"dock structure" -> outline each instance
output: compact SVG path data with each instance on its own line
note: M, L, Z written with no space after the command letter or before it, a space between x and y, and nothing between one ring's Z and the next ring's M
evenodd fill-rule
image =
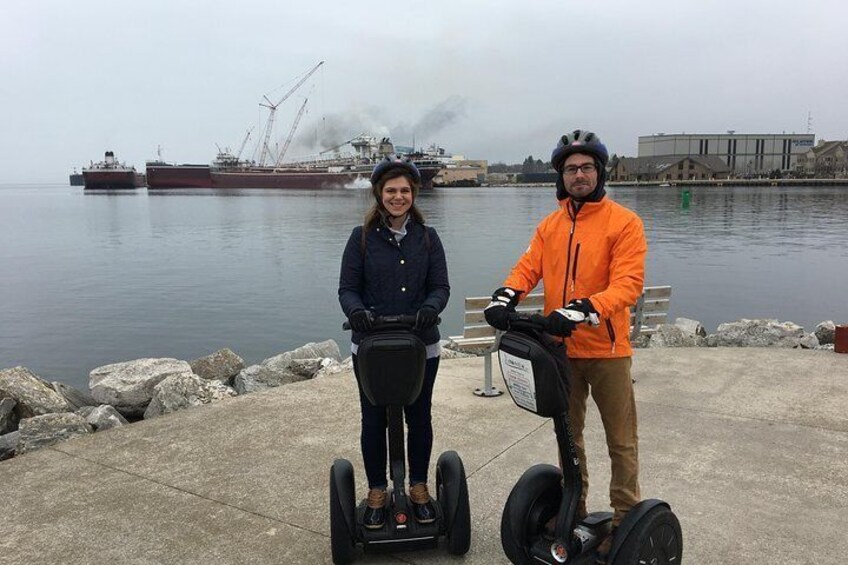
M0 496L4 511L0 526L0 563L203 563L302 564L330 563L328 480L332 459L343 456L354 463L358 496L365 496L365 479L359 451L359 403L353 374L342 373L239 397L75 439L0 462ZM848 552L843 520L848 513L848 474L844 465L848 446L848 356L826 351L747 348L637 349L633 364L639 421L642 496L668 500L683 525L684 562L702 565L736 563L794 563L841 564ZM443 360L436 382L434 404L435 454L451 448L461 453L468 477L472 519L472 545L463 565L506 563L499 538L501 510L513 484L530 464L557 461L552 423L515 407L508 395L483 399L472 394L484 366L482 357ZM602 511L608 504L609 463L601 424L595 408L590 408L585 432L590 475L589 508ZM432 564L449 562L442 551L380 556L379 563Z

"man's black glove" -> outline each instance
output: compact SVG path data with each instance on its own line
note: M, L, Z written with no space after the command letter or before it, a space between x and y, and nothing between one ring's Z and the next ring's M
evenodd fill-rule
M569 337L577 326L577 322L569 318L564 309L557 309L552 312L546 317L547 321L547 332L552 335L562 337Z
M573 300L566 305L566 309L579 311L585 315L587 323L591 326L596 327L600 324L599 313L588 298L583 298L579 299Z
M416 317L415 328L419 330L425 330L434 327L438 319L438 312L433 308L429 306L422 306L417 312Z
M515 311L515 306L518 302L518 298L521 292L507 287L500 287L492 294L492 300L484 310L484 315L487 323L496 329L506 332L509 328L509 314Z
M351 313L349 317L350 326L355 332L362 333L370 331L373 326L373 320L372 313L368 310L360 309Z

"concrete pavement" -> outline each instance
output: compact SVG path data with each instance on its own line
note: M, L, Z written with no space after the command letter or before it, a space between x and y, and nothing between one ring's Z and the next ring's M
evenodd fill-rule
M279 563L330 563L327 482L331 460L342 456L354 462L359 497L364 496L364 474L359 455L357 397L352 375L345 373L237 398L73 440L0 463L0 563ZM765 349L698 348L637 350L634 361L640 434L642 496L667 499L681 520L686 563L727 563L843 564L848 548L844 522L848 507L848 356L824 351ZM468 477L472 517L472 547L465 558L453 558L443 550L360 557L362 563L506 563L499 540L500 513L511 487L525 469L536 462L555 463L555 441L550 423L515 407L508 396L480 399L470 392L482 384L483 358L442 361L434 400L435 440L433 464L442 450L455 449L462 455ZM589 509L607 509L608 461L597 411L591 408L586 435L591 481Z

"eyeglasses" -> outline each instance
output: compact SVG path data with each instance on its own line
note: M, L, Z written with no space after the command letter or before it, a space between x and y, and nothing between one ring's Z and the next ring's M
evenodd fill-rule
M582 165L578 166L571 165L564 167L564 174L571 176L577 174L578 170L587 175L596 172L597 168L595 164L591 163L587 163Z

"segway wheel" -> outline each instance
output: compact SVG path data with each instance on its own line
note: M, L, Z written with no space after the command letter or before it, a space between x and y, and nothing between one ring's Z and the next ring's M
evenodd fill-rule
M679 564L682 558L682 531L676 515L666 506L657 506L651 510L635 524L614 556L614 565L637 565L641 563L649 563L658 565Z
M336 459L333 464L330 471L330 516L331 546L333 562L337 564L345 564L350 563L355 559L356 541L354 470L350 462L343 459Z
M546 522L557 513L562 497L562 473L557 467L545 464L538 464L525 471L510 493L503 511L501 523L501 541L504 552L513 564L528 565L535 563L529 552L531 540L541 535Z
M456 451L449 451L442 454L437 462L436 475L436 485L437 499L442 509L444 524L444 530L447 541L447 550L454 555L463 555L469 551L471 540L471 527L470 510L466 477L463 464Z

